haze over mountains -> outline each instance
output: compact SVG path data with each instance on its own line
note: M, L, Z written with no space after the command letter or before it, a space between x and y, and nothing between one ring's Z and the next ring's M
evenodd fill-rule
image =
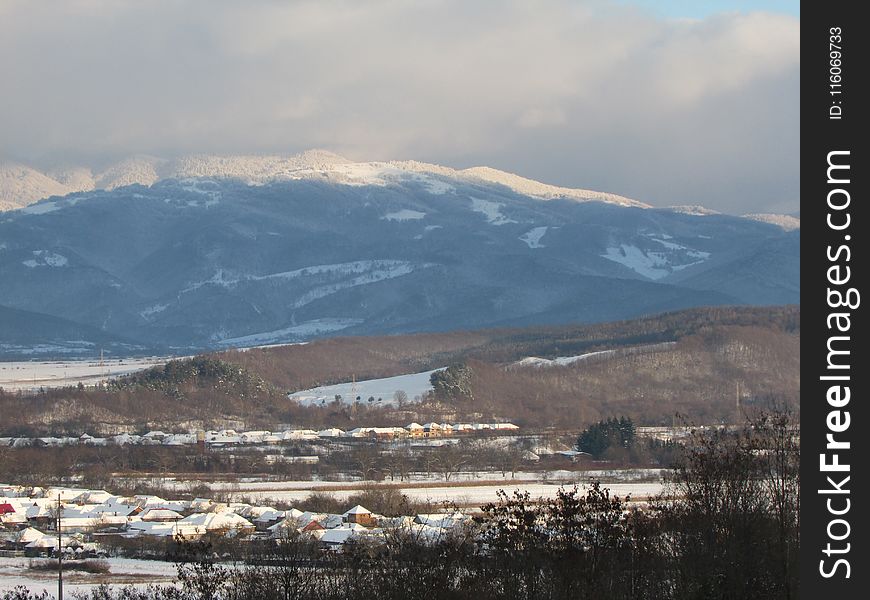
M660 209L614 194L554 187L485 167L461 170L415 162L355 163L328 152L313 151L289 157L186 157L177 160L135 157L98 173L82 168L43 173L17 164L0 167L0 204L21 208L0 214L0 355L95 354L102 347L113 353L174 352L297 341L330 334L375 334L618 319L683 307L717 304L775 304L799 302L799 219L765 215L741 218L690 207Z

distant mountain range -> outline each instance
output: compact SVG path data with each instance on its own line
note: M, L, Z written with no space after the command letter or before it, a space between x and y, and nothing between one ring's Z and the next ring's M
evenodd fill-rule
M655 208L615 194L555 187L489 168L459 170L416 162L355 163L321 150L288 157L188 157L172 161L140 156L96 174L85 168L45 174L19 165L0 166L0 203L19 209L0 214L0 323L0 356L91 355L103 348L111 353L176 352L299 341L327 335L375 334L610 320L699 305L799 303L799 219L761 214L746 218L722 215L696 207Z

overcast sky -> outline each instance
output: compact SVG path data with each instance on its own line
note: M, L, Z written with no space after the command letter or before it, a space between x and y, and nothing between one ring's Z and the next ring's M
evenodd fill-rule
M615 192L657 205L699 204L729 213L798 211L799 192L799 3L776 0L732 3L741 12L724 12L729 2L538 0L534 1L402 0L345 1L213 0L69 0L54 2L0 0L0 157L42 166L55 162L95 165L132 154L176 155L188 153L291 153L310 148L325 148L358 160L415 159L458 167L489 165L550 183Z

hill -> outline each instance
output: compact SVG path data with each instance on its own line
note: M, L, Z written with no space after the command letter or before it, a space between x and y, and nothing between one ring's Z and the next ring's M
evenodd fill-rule
M405 424L412 420L476 420L509 419L525 427L581 428L606 416L629 415L640 424L671 424L676 411L700 423L738 421L737 397L742 408L779 404L799 408L800 308L788 307L737 307L703 308L605 324L395 336L338 338L301 345L224 352L173 363L119 380L108 389L57 389L30 396L0 392L6 435L13 431L112 431L148 428L178 429L226 425L273 428L281 424L310 427ZM457 364L469 373L470 393L449 397L431 395L418 404L399 409L341 405L302 407L286 396L291 392L324 384L417 372ZM595 354L563 365L524 360L529 357L555 358Z

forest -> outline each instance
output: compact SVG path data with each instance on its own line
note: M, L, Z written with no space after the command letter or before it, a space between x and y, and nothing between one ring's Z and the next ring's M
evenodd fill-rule
M404 425L412 421L509 420L523 427L582 428L603 418L624 414L640 425L670 425L677 414L694 423L739 423L742 406L786 406L798 411L800 387L800 308L793 306L776 307L723 307L692 309L627 321L588 325L375 337L334 338L302 345L236 350L179 360L93 388L81 386L26 393L0 390L0 410L4 415L1 436L106 434L153 429L172 431L222 427L275 429L281 425L348 428L364 425ZM303 407L287 397L289 393L318 385L410 373L450 366L462 370L462 386L447 394L443 388L396 409L334 403L324 407ZM582 360L553 367L522 363L526 357L553 358L597 353Z

